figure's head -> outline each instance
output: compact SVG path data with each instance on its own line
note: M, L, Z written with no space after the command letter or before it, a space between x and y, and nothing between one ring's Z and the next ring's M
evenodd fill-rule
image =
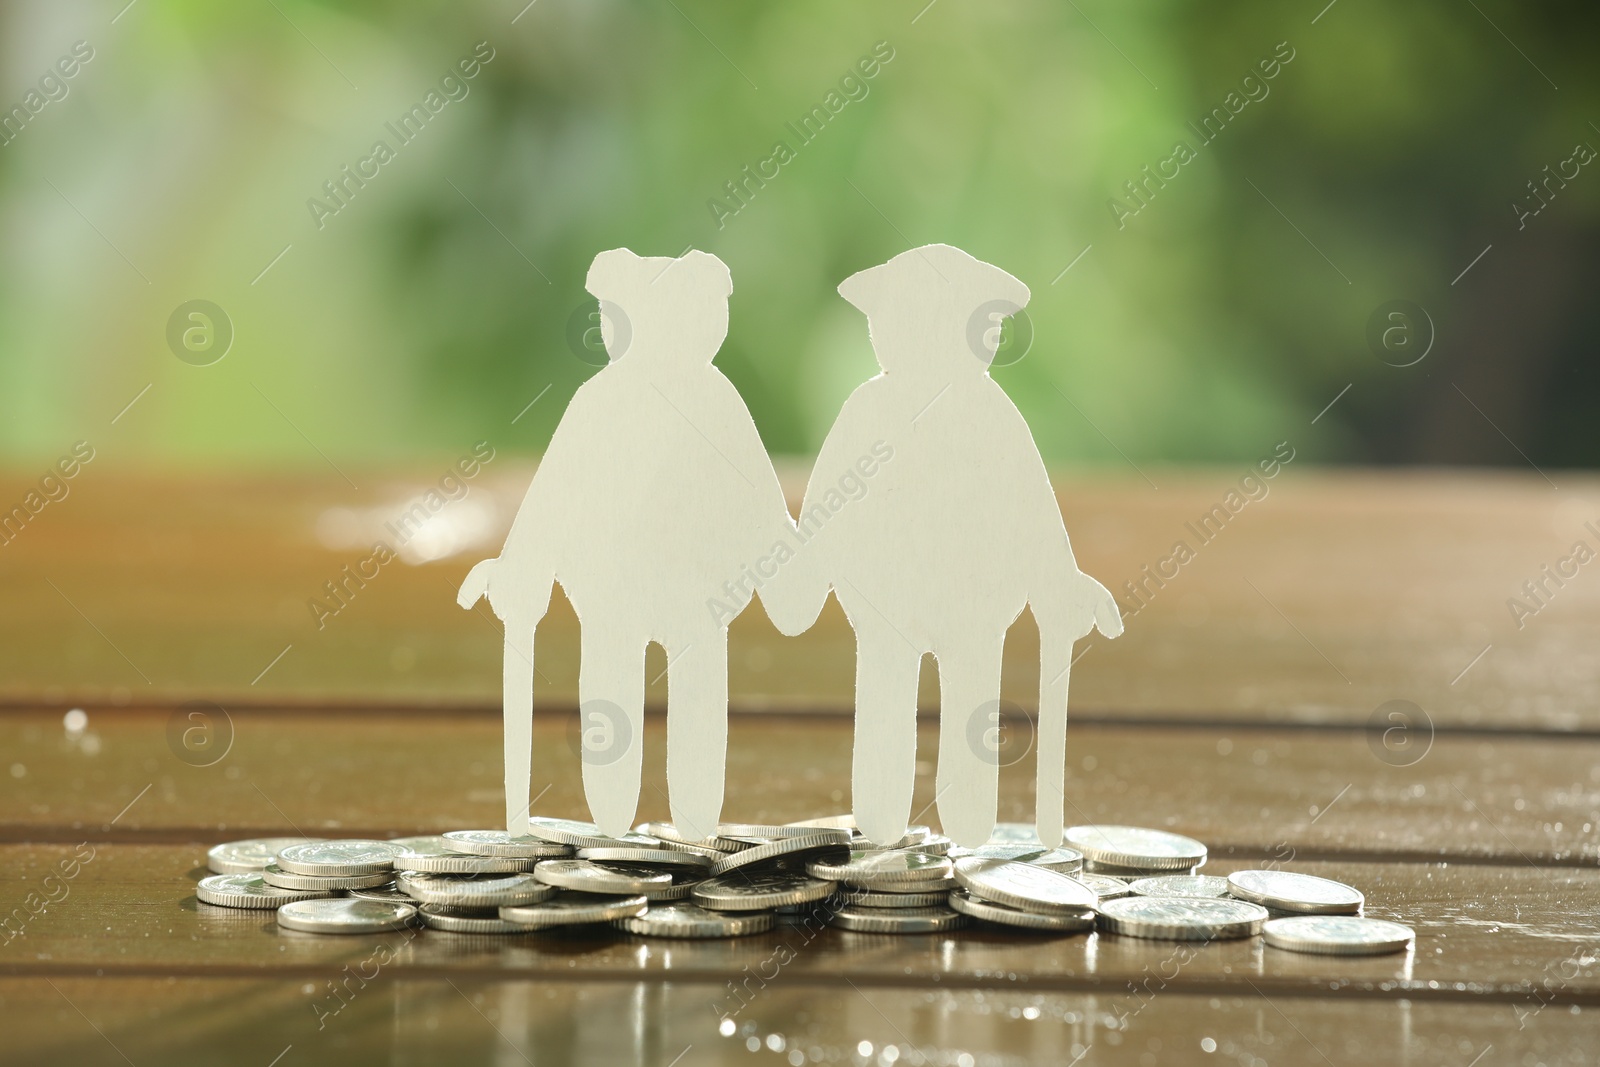
M1000 320L1021 310L1031 298L1027 286L1006 272L947 244L932 244L901 253L884 264L858 272L839 284L840 295L867 315L873 347L881 367L888 372L929 370L986 372L1000 340Z
M728 298L731 293L731 276L725 264L716 256L696 250L679 257L641 257L622 247L597 254L586 277L586 290L600 301L602 338L613 363L635 350L645 358L710 364L725 338L728 324Z

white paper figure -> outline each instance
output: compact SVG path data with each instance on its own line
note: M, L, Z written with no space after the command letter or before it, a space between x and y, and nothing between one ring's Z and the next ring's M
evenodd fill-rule
M999 340L999 320L1027 305L1029 289L1007 273L948 245L928 245L847 278L838 292L867 315L871 340L883 372L852 392L823 444L799 516L800 552L761 593L764 604L781 631L798 634L815 620L831 585L857 634L857 660L853 800L857 824L876 842L900 839L910 814L915 773L916 707L920 658L929 651L938 659L941 703L936 795L942 830L963 846L987 842L996 821L999 759L992 742L999 708L1002 644L1007 629L1030 604L1039 624L1041 653L1036 812L1038 835L1046 845L1059 845L1062 827L1068 679L1073 643L1095 627L1111 638L1122 632L1121 616L1108 590L1078 570L1043 461L1021 414L987 372Z
M748 569L793 530L780 486L749 412L733 385L711 364L727 332L731 275L717 257L696 250L680 258L643 258L619 248L596 256L585 286L600 301L602 336L611 362L576 391L553 436L499 557L472 568L457 599L466 608L484 594L505 624L504 699L507 824L511 834L526 833L529 806L534 628L547 610L553 582L560 582L581 623L580 699L584 786L592 817L606 833L621 835L633 822L641 785L645 646L659 641L668 656L667 769L672 816L679 828L703 837L714 834L723 801L727 728L727 625L749 603L755 584Z

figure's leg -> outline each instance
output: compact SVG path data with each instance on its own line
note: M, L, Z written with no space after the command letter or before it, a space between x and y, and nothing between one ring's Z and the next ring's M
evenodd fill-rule
M507 830L513 837L527 834L530 802L531 766L534 627L509 621L505 626L503 654L503 716L505 793Z
M604 621L586 621L582 627L579 687L583 783L592 818L607 835L618 836L629 830L637 810L642 768L645 641L631 637L605 633Z
M859 829L873 842L889 845L903 837L910 816L915 780L916 750L916 701L921 654L891 629L863 626L857 629L856 697L852 787L854 812Z
M728 721L728 680L727 633L722 631L701 636L669 651L667 735L667 772L672 820L679 829L702 839L715 835L724 799Z
M961 846L976 847L987 842L994 829L998 805L999 729L1002 637L993 643L961 643L940 657L940 733L937 784L938 809L943 832Z
M1067 724L1068 688L1073 649L1071 643L1062 644L1050 640L1051 633L1041 625L1041 665L1037 744L1036 811L1037 832L1045 847L1058 847L1061 842L1064 809L1065 739Z

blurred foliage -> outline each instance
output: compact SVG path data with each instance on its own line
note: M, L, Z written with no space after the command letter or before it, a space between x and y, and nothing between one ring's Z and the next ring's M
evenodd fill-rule
M875 371L863 319L833 291L843 277L922 242L952 242L1029 283L1035 343L1024 359L994 372L1028 417L1048 458L1064 462L1247 461L1288 437L1314 462L1486 462L1592 466L1600 457L1591 417L1600 390L1593 288L1600 230L1600 166L1586 166L1521 224L1512 203L1581 141L1600 147L1593 50L1600 14L1592 4L1515 5L1506 0L1148 2L714 3L707 0L479 0L447 5L389 1L19 0L0 8L0 107L20 106L80 40L95 53L0 149L0 207L6 251L0 298L0 460L53 456L83 437L130 461L279 465L383 462L464 449L480 438L512 451L538 451L574 388L595 369L572 351L568 326L592 306L582 282L592 255L614 245L662 256L696 246L722 256L734 275L730 334L718 363L741 390L773 452L814 450L848 391ZM1425 306L1439 337L1420 364L1393 368L1368 350L1368 316L1397 297ZM201 368L174 359L165 336L173 308L198 297L224 307L237 335L225 359ZM482 42L494 56L406 145L387 130ZM307 203L382 138L395 154L321 226ZM1124 184L1170 157L1181 140L1195 153L1133 216ZM794 157L738 204L724 189L783 141ZM1206 145L1191 128L1229 96L1261 91ZM833 92L846 101L809 142L791 127ZM841 84L875 48L893 51L872 77ZM1267 81L1256 66L1281 46L1294 55Z

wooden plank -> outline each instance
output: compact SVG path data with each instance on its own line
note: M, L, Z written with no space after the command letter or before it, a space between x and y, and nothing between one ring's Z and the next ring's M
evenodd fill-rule
M1446 859L1543 864L1593 864L1600 856L1600 742L1513 737L1494 740L1443 734L1399 757L1366 731L1074 726L1069 731L1068 819L1072 822L1121 822L1177 829L1206 841L1216 855ZM488 715L234 712L232 746L214 767L186 766L169 747L169 731L191 728L182 708L170 712L128 710L91 714L81 735L68 733L58 712L0 713L0 745L11 773L0 766L0 839L213 841L282 834L390 836L492 825L503 816L499 717ZM727 818L784 821L848 810L851 725L838 717L737 717L730 732ZM537 716L534 791L543 790L536 812L585 818L574 716ZM1023 757L1001 770L1001 818L1032 823L1032 764L1025 724L1009 739ZM667 818L663 718L652 716L645 731L646 769L639 818ZM915 811L934 824L936 726L921 728Z
M1066 472L1056 482L1081 564L1136 608L1125 588L1187 538L1196 556L1146 597L1123 639L1093 647L1074 672L1074 707L1091 716L1363 722L1386 700L1415 700L1442 726L1600 730L1600 584L1585 567L1559 587L1541 576L1581 539L1600 547L1582 523L1600 513L1600 480L1565 474L1560 493L1532 473L1332 472L1306 467L1301 458L1203 544L1191 525L1235 488L1243 470L1160 470L1157 491L1139 479ZM506 459L480 477L467 500L493 508L499 518L477 529L455 503L438 514L479 546L442 564L388 564L319 629L307 604L369 552L362 537L375 538L439 477L428 469L360 476L360 492L333 478L162 477L88 468L66 500L51 505L6 546L0 591L10 609L0 621L0 696L14 703L113 705L206 695L230 704L498 707L498 624L455 608L451 592L472 559L491 552L526 483L529 469ZM849 709L853 666L852 638L835 606L802 638L782 639L756 610L734 624L730 684L736 708ZM577 667L575 620L560 604L540 635L544 700L571 707ZM1035 638L1025 620L1008 644L1007 694L1025 707L1034 703ZM1547 582L1537 615L1516 620L1507 601L1535 578ZM343 522L357 530L347 547L328 548L318 537ZM20 497L27 479L0 478L0 500Z
M283 1067L380 1063L401 1067L447 1063L543 1064L600 1063L639 1067L820 1063L1011 1067L1045 1063L1093 1067L1139 1063L1312 1063L1346 1067L1399 1062L1415 1067L1464 1067L1482 1055L1485 1063L1586 1063L1600 1035L1593 1012L1528 1004L1328 1000L1245 993L1206 997L1156 988L1100 994L1048 993L1022 989L936 990L821 988L790 984L781 973L725 1022L712 1008L728 995L720 983L623 981L560 983L511 977L418 978L381 972L335 1001L325 990L335 971L310 984L298 978L58 978L45 981L0 978L0 1013L8 1020L0 1063L66 1063L112 1067L158 1063L276 1064ZM342 1004L338 1014L312 1005Z
M966 988L1117 993L1159 971L1171 989L1199 994L1472 1000L1521 1005L1535 996L1565 1005L1600 1006L1600 870L1494 866L1295 862L1287 868L1339 879L1367 893L1367 914L1406 922L1419 932L1411 954L1345 959L1268 950L1258 939L1215 943L1177 954L1177 944L1089 933L1051 939L984 927L938 936L894 937L794 926L747 938L693 942L639 938L602 928L495 938L469 937L427 931L354 938L291 934L277 929L271 914L210 907L194 900L193 884L204 872L197 847L100 844L90 852L65 845L0 845L9 923L0 974L57 978L106 975L251 977L271 970L316 983L385 945L397 971L432 977L500 978L507 971L552 981L709 982L720 987L780 960L786 983L826 986ZM50 886L43 879L73 857L79 866ZM1206 868L1221 874L1241 866L1238 861L1216 861ZM26 895L49 892L58 901L46 907Z

